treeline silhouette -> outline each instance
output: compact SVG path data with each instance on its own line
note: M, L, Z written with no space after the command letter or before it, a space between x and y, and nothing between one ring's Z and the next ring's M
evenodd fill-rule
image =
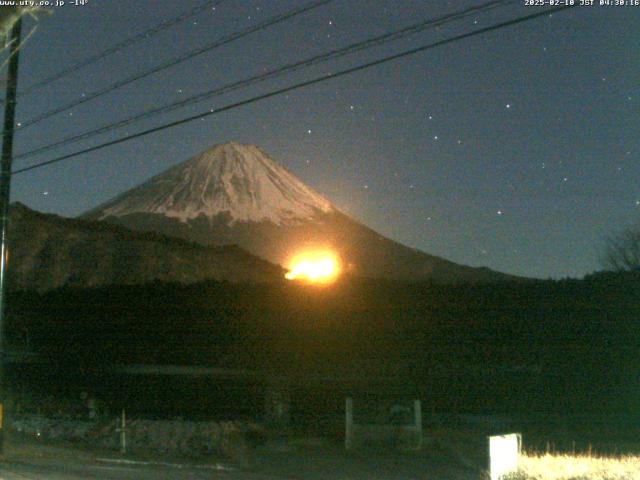
M274 284L238 284L211 282L189 285L155 283L142 286L114 286L96 289L61 289L43 294L12 291L8 314L7 336L14 345L27 338L29 346L63 379L91 370L132 363L199 365L267 371L298 379L301 386L308 377L325 379L308 390L320 396L324 387L342 391L365 386L429 398L431 408L464 411L597 411L628 412L636 410L640 377L640 273L598 273L579 280L515 282L484 285L444 285L347 278L324 288L286 282Z

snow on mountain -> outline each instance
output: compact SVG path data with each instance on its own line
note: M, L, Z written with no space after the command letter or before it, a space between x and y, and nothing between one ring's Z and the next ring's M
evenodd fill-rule
M288 225L311 219L317 214L338 211L327 199L309 187L255 146L231 142L216 146L152 178L143 184L98 207L87 215L98 213L97 220L111 216L118 217L139 213L159 214L185 222L203 215L210 218L226 212L230 217L230 223L269 221L277 225Z

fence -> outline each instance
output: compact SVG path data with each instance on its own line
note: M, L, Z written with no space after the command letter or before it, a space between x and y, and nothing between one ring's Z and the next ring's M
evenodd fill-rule
M241 421L201 421L130 419L122 412L118 418L108 418L92 420L54 419L36 415L14 417L11 427L15 432L44 441L63 441L122 452L129 451L149 451L159 453L172 453L196 457L210 455L233 459L244 456L254 438L264 435L261 426L253 422Z

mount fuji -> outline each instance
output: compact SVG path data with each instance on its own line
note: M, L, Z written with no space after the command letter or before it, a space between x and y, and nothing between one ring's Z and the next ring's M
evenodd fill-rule
M400 280L431 280L449 283L470 282L491 282L515 278L489 269L463 266L403 245L381 235L350 217L271 158L258 147L231 142L217 145L129 190L84 214L81 218L118 224L138 231L153 231L207 245L222 245L235 244L248 251L272 262L286 266L292 255L306 249L328 249L337 253L346 272L359 276Z

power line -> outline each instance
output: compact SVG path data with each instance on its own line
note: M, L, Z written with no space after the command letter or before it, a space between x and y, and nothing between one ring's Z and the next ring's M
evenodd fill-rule
M272 91L267 93L188 117L107 142L16 170L12 174L18 174L56 163L88 153L174 127L253 103L319 83L347 75L409 56L461 40L525 22L571 8L576 5L567 5L545 10L545 11L520 17L432 43L424 45L340 71L328 74Z
M481 13L516 2L512 0L495 0L479 6L419 22L398 30L371 38L300 61L285 65L267 72L240 81L234 82L180 101L145 111L117 122L69 136L56 142L16 155L15 159L25 158L39 154L61 146L72 144L137 122L193 104L237 90L296 71L350 54L398 40L410 35L418 33L432 27L438 27L450 22Z
M302 6L271 18L243 30L222 37L210 44L196 49L164 62L141 73L137 74L116 82L104 88L72 102L39 115L23 123L18 132L41 121L80 105L156 73L167 69L197 56L274 25L288 20L294 17L320 7L333 1L334 0L315 0Z
M33 84L22 91L19 95L20 97L28 95L42 87L69 75L79 70L121 50L132 46L180 23L210 8L214 8L218 6L226 0L210 0L184 13L163 22L149 29L132 36L110 47L103 51L91 56L57 72L46 78Z

